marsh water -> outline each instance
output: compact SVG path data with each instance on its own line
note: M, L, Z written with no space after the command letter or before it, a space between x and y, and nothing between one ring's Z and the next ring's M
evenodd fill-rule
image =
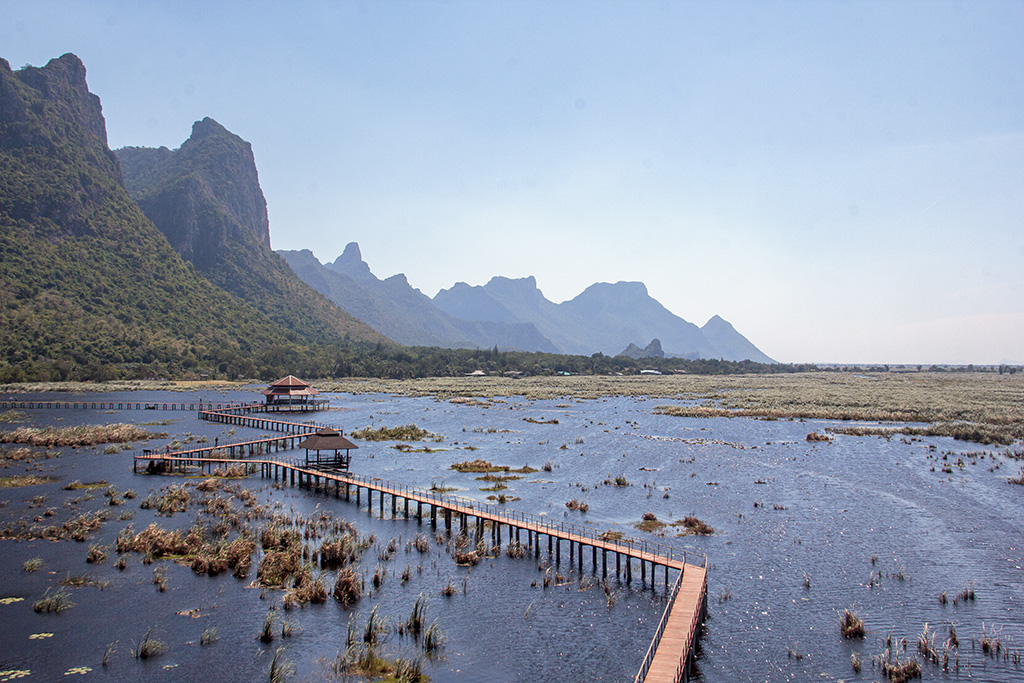
M953 624L959 641L947 669L923 662L924 680L1012 681L1024 679L1019 656L1024 648L1024 487L1008 484L1022 464L1000 449L946 439L835 435L831 442L808 442L806 436L839 423L661 416L653 408L672 401L626 397L526 401L515 397L467 403L374 394L333 394L330 411L296 418L330 424L344 430L416 423L444 440L409 444L433 452L401 452L393 442L359 442L352 470L417 487L441 486L483 502L490 484L448 468L453 463L480 458L501 465L542 470L505 483L508 508L651 538L634 527L648 511L665 523L693 514L716 529L712 536L676 536L678 527L666 526L659 541L709 556L709 609L697 660L700 681L884 680L871 659L891 646L902 659L914 657L926 622L940 652ZM348 608L333 601L282 612L296 632L266 646L256 638L271 605L280 604L281 592L250 587L256 566L247 578L196 576L188 566L161 560L168 589L161 593L153 583L154 567L131 555L124 570L113 567L114 553L102 564L85 564L88 546L110 545L125 525L189 526L195 511L162 518L138 505L147 492L182 481L179 477L132 474L132 449L162 448L172 440L228 443L260 436L256 430L199 422L194 413L161 411L23 410L0 428L128 422L170 435L107 453L105 446L60 449L60 456L36 463L55 482L1 491L0 525L33 519L51 507L54 521L107 506L100 488L91 497L62 488L71 481L103 481L134 492L86 542L0 540L0 672L30 671L29 680L56 680L73 673L116 680L254 680L266 678L273 652L282 644L299 680L320 680L345 643L349 620L361 627L374 606L395 625L405 620L420 593L428 597L427 615L448 637L440 657L423 659L423 670L435 681L631 681L665 607L666 591L610 579L611 601L593 579L588 559L580 577L562 555L563 586L543 588L537 560L499 555L470 568L457 567L442 543L421 554L407 551L405 543L430 527L324 494L272 485L255 474L241 481L261 497L297 514L327 512L375 535L379 546L396 538L399 552L382 562L372 548L361 563L371 574L379 564L389 573L382 586ZM52 395L55 400L254 400L258 393L210 392ZM35 614L31 605L63 578L85 574L109 584L71 589L75 606L59 614ZM150 628L168 647L160 657L136 660L130 651ZM838 628L838 612L856 610L868 631L863 639L843 639ZM382 647L392 655L416 657L416 645L394 633ZM997 657L982 652L982 637L1001 645ZM216 626L217 642L200 646L200 634ZM585 513L566 509L571 498L587 502ZM41 557L42 569L26 573L23 563ZM440 594L448 582L459 588L450 598ZM853 653L863 661L859 674L850 664ZM24 473L18 462L0 475ZM957 599L964 589L973 589L974 600ZM407 583L398 579L405 567L412 569ZM619 476L630 486L609 485Z

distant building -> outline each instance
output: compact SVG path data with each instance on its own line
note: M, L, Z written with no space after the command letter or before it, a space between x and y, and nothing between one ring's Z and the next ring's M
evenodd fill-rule
M267 405L303 405L316 403L317 390L313 389L311 385L291 375L289 375L269 385L268 389L261 392L265 395Z

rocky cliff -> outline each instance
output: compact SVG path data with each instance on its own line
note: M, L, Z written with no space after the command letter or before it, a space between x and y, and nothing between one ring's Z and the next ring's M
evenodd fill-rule
M208 117L193 124L191 136L177 149L128 147L117 150L129 193L177 251L211 282L247 301L276 322L312 340L327 341L343 338L383 341L385 337L337 306L307 285L271 250L267 210L250 144Z

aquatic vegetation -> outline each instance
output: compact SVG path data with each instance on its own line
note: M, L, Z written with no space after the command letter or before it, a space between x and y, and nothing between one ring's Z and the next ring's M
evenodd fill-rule
M671 523L672 527L681 527L683 530L681 535L710 535L714 534L714 528L698 518L692 515L688 515L682 519Z
M846 609L840 617L839 622L840 630L844 638L863 638L865 635L865 630L863 622L856 613Z
M351 567L346 567L338 572L332 593L333 597L344 605L355 604L362 596L362 585L358 576Z
M59 588L55 591L48 587L45 591L43 597L34 603L33 608L36 613L60 613L76 605L70 598L70 593L65 587Z
M138 644L133 648L132 653L133 657L137 659L146 659L164 654L167 649L166 643L152 636L154 628L152 627L146 631Z
M204 646L212 644L219 639L218 630L216 626L212 626L205 629L200 636L200 645Z
M539 471L527 465L518 469L514 469L508 466L495 465L486 460L476 459L477 460L467 461L451 464L450 469L463 473L483 473L506 472L525 474L534 473Z
M87 587L95 587L101 590L111 585L109 581L97 579L91 576L83 574L84 575L68 575L59 583L63 586L76 588Z
M400 426L373 428L369 427L352 431L348 434L353 438L366 441L418 441L425 440L442 441L444 437L420 428L414 424Z
M107 547L96 544L92 544L89 548L86 559L86 563L100 563L105 561L107 557L106 551Z
M22 567L24 572L33 572L37 571L42 568L43 562L42 558L36 557L25 561Z
M288 680L294 676L297 670L294 663L284 658L285 646L281 646L276 649L269 666L269 679L270 683L282 683Z
M34 475L18 475L4 476L0 477L0 489L28 487L38 485L51 483L57 480L54 476Z
M135 425L129 424L111 424L109 425L82 425L67 427L51 427L39 428L23 427L10 431L0 432L0 443L23 443L32 446L49 448L71 446L89 446L110 443L121 443L166 438L169 434L149 432Z
M915 678L920 678L922 674L921 666L916 657L900 661L899 650L890 648L873 658L873 666L881 671L884 676L894 683L905 683Z
M665 523L658 520L654 513L649 512L642 514L642 520L632 526L640 530L651 533L655 532L665 527Z
M569 510L577 510L581 512L587 512L589 506L586 502L580 501L574 498L564 504Z

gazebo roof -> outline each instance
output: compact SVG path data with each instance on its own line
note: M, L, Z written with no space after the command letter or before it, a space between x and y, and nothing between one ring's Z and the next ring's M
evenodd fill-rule
M313 389L310 384L291 375L285 377L270 384L268 388L262 392L264 395L273 396L313 396L318 394L317 390Z
M312 386L308 383L299 379L292 375L289 375L270 384L270 387L303 388Z
M308 450L342 450L357 449L358 446L346 438L342 436L338 430L331 428L324 428L298 444L298 447Z

